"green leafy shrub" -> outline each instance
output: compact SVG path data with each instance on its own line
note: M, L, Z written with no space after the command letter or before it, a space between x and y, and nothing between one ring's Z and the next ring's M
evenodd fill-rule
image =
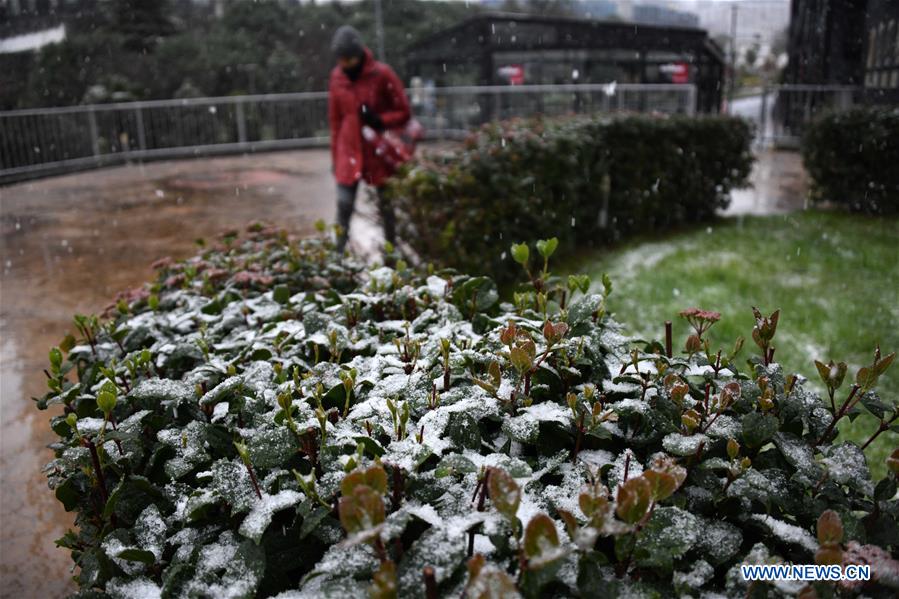
M77 316L79 339L70 337L49 352L48 392L38 406L62 405L63 413L52 418L56 458L45 468L52 488L67 510L76 512L76 527L58 542L73 553L80 589L112 596L450 597L563 596L747 594L738 565L774 561L872 563L874 581L847 591L887 594L896 589L899 502L895 499L899 451L890 459L891 475L875 485L858 446L833 442L835 421L867 408L892 427L898 410L872 391L894 357L878 355L850 381L845 365L818 365L831 395L824 402L772 361L779 314L757 314L752 338L760 353L741 366L742 340L732 350L718 351L703 337L720 315L693 308L682 314L695 329L679 352L668 327L664 342L631 342L605 314L611 281L592 294L587 277L556 278L547 267L559 241L543 239L533 247L518 243L510 250L531 281L510 303L500 302L494 283L486 277L382 267L366 271L351 261L336 262L329 242L297 241L255 226L245 238L227 235L223 242L182 263L160 262L156 284L121 296L107 319ZM790 589L755 584L752 592L789 593Z
M847 111L827 114L809 126L802 139L802 152L805 165L812 181L811 198L815 201L831 202L853 211L873 213L899 213L899 151L899 108L864 108L858 107Z
M508 235L531 242L558 234L564 252L579 246L600 244L640 231L662 230L683 223L707 220L728 204L730 189L746 185L751 168L751 128L745 120L728 117L678 118L636 116L618 119L598 118L510 121L487 125L469 138L463 149L450 155L426 156L406 165L402 174L390 182L389 192L399 212L403 237L425 259L474 273L488 274L504 283L509 281Z

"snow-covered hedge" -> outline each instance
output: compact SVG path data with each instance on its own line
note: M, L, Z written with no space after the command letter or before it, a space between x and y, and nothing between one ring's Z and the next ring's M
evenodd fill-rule
M685 344L630 342L605 313L611 282L594 287L586 277L554 278L545 267L556 240L510 249L529 274L531 290L517 293L512 304L500 301L492 280L444 271L419 274L402 265L367 270L350 260L337 261L328 241L290 241L285 234L255 226L182 263L161 262L155 284L121 295L109 318L75 317L79 335L50 350L49 391L38 407L61 404L65 412L52 418L56 457L45 469L57 497L76 517L76 527L58 542L73 552L80 589L116 597L363 597L615 596L630 591L653 597L714 592L743 597L748 590L737 569L741 563L865 561L874 565L874 581L863 590L888 593L897 588L896 474L899 454L893 454L889 479L873 483L861 449L850 443L833 443L833 417L855 413L860 405L892 415L871 390L893 356L879 357L844 386L845 365L820 366L835 399L824 402L771 360L778 315L759 316L752 336L764 359L708 347L702 336L718 315L693 308L682 315L695 328ZM774 595L795 592L801 585L772 586Z
M514 120L489 124L470 136L463 148L450 154L424 155L405 166L401 175L391 180L388 189L397 209L402 236L424 259L472 273L486 274L507 283L511 265L507 251L509 242L559 236L561 252L608 243L636 233L665 230L682 224L707 221L730 202L730 189L747 185L752 163L750 124L743 119L728 116L666 117L639 115L622 118L583 117L542 120Z

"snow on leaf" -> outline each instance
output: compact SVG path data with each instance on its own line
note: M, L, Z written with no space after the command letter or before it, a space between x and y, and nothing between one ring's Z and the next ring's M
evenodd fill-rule
M732 483L727 491L728 495L734 497L744 497L764 503L768 503L783 498L786 491L779 483L776 476L768 476L768 471L763 473L751 467Z
M725 562L732 558L739 551L743 538L739 528L727 522L710 520L702 518L699 525L703 533L698 537L696 547L712 563L717 565Z
M787 461L797 469L797 474L803 477L803 483L814 485L820 479L821 469L814 459L814 454L811 447L800 439L789 433L777 432L773 438L773 442Z
M384 463L397 466L407 472L413 472L432 455L431 450L426 446L419 443L412 437L408 437L401 441L395 441L389 444L384 455L381 458Z
M800 527L776 519L766 514L753 514L751 518L763 524L769 531L773 535L784 542L799 546L810 552L815 552L818 548L818 544L812 534Z
M264 494L262 500L255 503L250 512L243 521L239 529L240 534L251 539L258 544L276 512L295 505L301 501L303 497L301 493L291 490L282 490L275 495Z
M159 441L173 448L177 456L166 462L165 469L170 478L178 479L190 472L198 465L205 463L209 460L209 456L205 449L206 441L206 425L198 421L191 421L185 428L172 428L161 430L157 435Z
M428 290L431 295L436 298L440 298L445 294L447 287L447 283L445 279L433 275L428 277L426 281Z
M864 454L857 446L849 442L839 444L825 448L822 462L826 468L829 476L836 483L849 486L862 492L869 496L873 494L873 486Z
M675 456L688 456L696 454L699 448L700 444L708 445L709 439L705 434L684 435L680 433L670 433L663 438L662 445L666 451Z
M719 415L706 432L708 436L719 439L738 438L742 429L740 422L731 416L725 415Z
M547 401L531 405L522 409L522 412L526 413L539 422L555 422L567 425L571 423L571 411L554 402Z
M239 542L231 531L225 531L219 537L217 541L201 547L197 561L196 577L187 584L185 590L188 595L210 596L235 599L251 596L255 593L265 568L265 560L263 550L250 540Z
M699 519L691 513L676 507L660 507L655 509L648 523L637 536L636 551L643 552L643 556L637 562L642 565L652 567L670 568L674 559L683 555L696 543L702 532Z
M213 474L212 487L218 495L230 505L232 513L242 513L250 510L258 500L253 488L251 479L245 465L236 457L233 461L223 460L216 461L211 468Z
M435 577L438 584L450 578L453 574L457 565L464 559L466 547L464 537L450 538L445 530L431 529L424 533L421 537L404 556L398 571L398 579L400 596L411 596L421 591L422 570L426 566L434 567Z
M239 376L233 376L228 378L205 393L200 399L200 404L204 406L211 406L227 398L228 395L235 392L243 386L244 382L243 378Z
M142 380L128 395L132 398L146 403L159 402L165 405L186 403L195 400L195 392L193 387L180 381L165 379L154 378Z
M534 416L529 413L523 413L517 416L511 417L504 420L502 424L502 431L512 439L520 443L533 443L538 439L539 433L539 421Z
M675 588L686 590L698 590L714 577L714 568L707 562L703 560L699 560L694 563L688 572L675 572L673 576L673 581Z
M162 518L158 508L155 504L151 504L142 511L134 525L134 533L137 544L141 549L152 552L155 557L156 561L160 561L162 557L167 529L166 525Z
M106 591L113 599L160 599L162 595L162 589L154 582L146 578L141 577L129 580L118 579L114 579L109 582Z
M615 458L609 451L603 450L583 450L578 453L578 460L592 467L599 468L607 464L613 463Z

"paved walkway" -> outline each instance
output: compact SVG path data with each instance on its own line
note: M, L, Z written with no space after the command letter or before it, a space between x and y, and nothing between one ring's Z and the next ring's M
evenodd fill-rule
M313 232L313 223L320 218L331 221L334 214L333 183L329 172L330 156L326 150L305 150L234 157L154 163L93 171L0 188L0 254L3 262L0 280L0 456L1 595L55 597L72 590L69 555L52 544L73 522L48 490L41 468L52 456L46 445L54 440L45 413L38 412L29 398L43 394L47 349L58 343L69 329L72 313L100 313L117 291L139 285L151 277L150 263L161 256L185 257L195 252L194 240L263 219L301 234ZM763 155L754 173L756 189L737 193L729 214L779 212L801 207L802 187L801 166L795 153ZM360 212L351 225L351 248L371 255L381 242L372 204L359 197Z
M746 214L754 214L759 215L784 213L804 209L808 188L808 180L799 153L790 151L766 150L757 153L756 159L751 176L752 188L732 191L732 204L722 213L727 216Z

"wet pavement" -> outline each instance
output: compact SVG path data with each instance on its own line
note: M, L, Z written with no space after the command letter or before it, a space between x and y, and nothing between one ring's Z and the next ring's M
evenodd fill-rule
M722 213L727 216L753 214L755 215L778 214L805 209L809 182L799 153L785 150L758 150L756 154L756 159L750 178L753 187L732 191L730 206Z
M751 176L752 188L733 191L731 205L724 211L725 215L753 214L758 215L784 213L805 208L808 189L808 178L802 163L801 155L795 151L775 149L770 142L775 138L775 131L773 114L774 98L769 98L765 103L760 95L753 95L736 99L729 110L730 114L749 120L755 128L756 139L754 143L756 159Z
M54 440L47 422L52 413L36 411L30 398L43 394L47 349L60 341L69 330L73 313L101 313L118 291L141 285L153 275L150 264L160 256L185 257L195 252L194 241L262 219L299 234L312 233L315 220L334 218L334 193L327 150L304 150L243 156L132 165L51 178L0 189L0 255L3 263L0 278L0 536L0 596L57 597L73 591L70 555L53 544L73 522L49 490L40 468L53 456L46 446ZM798 155L779 153L762 156L754 171L755 189L736 193L728 214L779 212L802 207L805 184ZM373 255L380 242L372 204L360 198L351 230L351 249Z

